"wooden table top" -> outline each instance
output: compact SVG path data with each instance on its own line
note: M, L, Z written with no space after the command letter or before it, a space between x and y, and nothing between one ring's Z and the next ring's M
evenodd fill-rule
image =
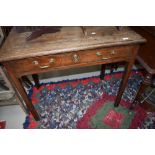
M145 42L145 39L135 32L129 28L128 27L124 27L123 26L121 30L119 30L115 27L85 27L86 31L85 30L86 34L85 36L84 34L81 27L62 27L60 31L56 33L50 34L52 33L46 34L45 34L36 39L30 41L26 41L26 38L32 33L28 32L22 33L17 33L16 29L14 27L11 31L8 37L0 50L0 62L15 60L19 59L46 55L60 53L75 51L90 49L115 46L121 45L125 45Z
M138 60L141 64L147 71L148 72L152 74L155 74L155 35L154 37L155 29L153 34L153 32L150 32L145 29L141 27L133 27L134 30L141 35L147 40L147 42L141 46L137 57Z

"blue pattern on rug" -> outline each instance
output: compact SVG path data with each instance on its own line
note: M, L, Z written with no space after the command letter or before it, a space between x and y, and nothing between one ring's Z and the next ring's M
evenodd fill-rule
M118 91L121 80L121 78L117 78L113 77L109 80L101 80L97 83L91 82L91 81L86 85L82 85L84 84L80 83L75 87L69 84L64 88L59 87L55 87L52 91L45 88L36 96L39 100L39 104L36 104L35 107L40 114L41 118L39 122L39 128L76 128L76 124L79 119L83 116L90 105L96 101L105 93L109 95L116 96ZM132 101L133 100L141 82L143 79L143 77L139 75L137 71L133 71L134 73L129 79L127 88L126 89L123 95L123 99L128 101ZM65 81L60 81L56 83L61 83L70 81L71 82L76 80L67 80ZM29 96L31 97L32 93L32 88L29 92ZM52 83L45 83L47 84L42 84L45 85L49 85ZM117 73L112 73L115 74L119 74ZM90 78L86 78L84 79L88 79Z

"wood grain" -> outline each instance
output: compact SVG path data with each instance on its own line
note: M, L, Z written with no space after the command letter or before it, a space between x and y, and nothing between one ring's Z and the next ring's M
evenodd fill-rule
M60 70L78 67L90 66L97 65L113 63L123 61L127 63L125 70L120 88L118 94L116 98L115 106L118 106L127 83L128 78L138 50L139 44L145 42L145 39L133 31L126 27L121 28L121 30L116 29L116 27L85 27L84 31L79 27L63 27L60 32L53 34L47 34L40 37L35 40L31 41L26 41L27 36L31 33L17 33L14 28L10 34L0 52L0 61L7 71L12 81L12 83L24 100L28 108L36 120L39 120L39 115L35 109L33 105L28 98L20 80L19 80L21 76L26 75L47 72L54 70Z
M132 68L133 65L138 51L139 47L138 45L134 47L133 50L133 54L132 59L127 62L126 63L125 69L122 79L119 89L117 97L115 101L115 104L114 104L116 108L118 106L120 102L125 89L127 84L128 79L130 75Z
M17 78L12 69L11 67L10 69L10 66L5 65L5 67L9 76L9 79L11 83L16 90L22 97L26 105L30 111L33 116L34 116L35 120L39 120L40 118L39 114L37 112L34 107L34 106L31 101L30 101L24 88L20 79Z
M74 52L70 52L62 54L58 54L43 56L41 56L33 58L28 58L17 60L5 62L2 64L6 64L8 65L12 68L14 68L14 71L18 77L25 75L33 74L37 73L41 73L56 69L62 69L74 67L78 66L78 67L95 65L100 64L104 64L110 61L111 63L119 61L123 61L127 60L133 56L133 50L131 50L135 47L131 45L130 46L126 46L109 48L100 49L88 50ZM74 55L77 55L79 59L77 62L75 62L74 57ZM51 58L52 59L54 60L54 63L50 63ZM35 66L34 62L38 62L37 66L36 64ZM101 55L96 55L99 54ZM45 69L44 67L45 65Z
M116 27L86 27L87 35L83 35L83 30L79 27L62 27L61 31L54 34L46 34L34 40L30 41L26 41L26 39L30 34L30 32L24 33L17 33L15 28L13 28L3 46L1 50L0 51L0 62L20 59L38 56L40 56L59 53L70 52L89 49L94 49L103 47L107 47L125 45L140 43L145 42L145 39L143 38L132 30L127 27L124 27L120 30L116 29Z

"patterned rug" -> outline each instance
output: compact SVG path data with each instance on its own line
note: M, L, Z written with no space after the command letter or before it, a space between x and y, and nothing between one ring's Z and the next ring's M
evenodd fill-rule
M110 75L106 75L104 80L102 80L98 77L91 77L82 79L61 81L54 83L43 83L39 89L35 87L29 90L29 96L31 100L41 117L40 121L36 122L31 115L27 116L24 125L23 123L24 128L44 128L48 129L57 128L69 128L73 129L78 128L143 128L143 123L147 116L146 112L139 106L135 107L134 111L129 110L129 107L135 96L137 90L140 84L143 79L142 73L138 71L132 71L127 87L124 93L123 98L119 107L114 108L114 101L121 81L122 73L114 73Z
M77 128L88 129L92 129L90 128L97 129L125 129L132 128L132 129L140 127L142 123L146 116L146 112L141 108L138 105L132 112L129 108L131 103L124 100L122 100L119 106L120 107L115 108L114 105L114 103L115 97L107 95L104 94L102 98L94 104L88 108L87 112L84 115L77 123Z

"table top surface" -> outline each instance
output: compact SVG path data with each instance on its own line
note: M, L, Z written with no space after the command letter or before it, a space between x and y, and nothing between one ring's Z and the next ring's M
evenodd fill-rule
M155 35L154 37L155 30L151 32L150 30L149 32L149 26L146 30L146 27L145 29L141 27L134 27L133 29L147 40L147 42L141 46L139 51L138 54L137 58L141 64L149 73L154 74L155 74Z
M25 58L40 56L60 53L76 51L82 50L99 48L115 46L132 44L141 43L145 42L145 39L141 36L129 28L127 27L122 27L120 31L115 27L85 27L85 33L83 33L83 31L81 27L62 27L60 31L55 33L44 34L41 36L33 40L29 41L25 40L31 33L32 32L18 33L15 28L12 29L9 35L0 50L0 62L1 62L20 59Z

